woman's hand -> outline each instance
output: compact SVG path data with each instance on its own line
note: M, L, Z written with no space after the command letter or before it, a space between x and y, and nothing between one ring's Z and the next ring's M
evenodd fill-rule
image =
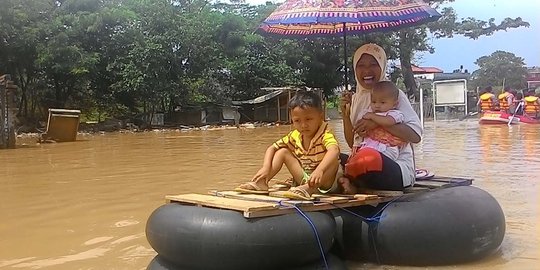
M347 91L343 93L340 100L340 109L344 116L349 116L350 114L350 107L352 96L352 92Z
M378 126L377 125L374 121L367 119L360 119L356 124L353 129L353 131L357 134L362 137L366 137L365 136L367 132L368 131L373 129Z

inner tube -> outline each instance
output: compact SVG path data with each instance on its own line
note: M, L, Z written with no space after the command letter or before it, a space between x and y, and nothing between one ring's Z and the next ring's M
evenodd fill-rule
M310 223L305 218L296 213L270 217L248 219L243 217L241 213L236 211L170 203L157 208L151 215L146 223L146 236L149 243L161 257L183 269L197 270L216 269L282 269L294 266L300 266L322 260L320 244L325 255L332 246L336 227L333 216L329 211L305 213L315 227L318 234L318 241Z
M398 265L424 266L429 265L446 265L478 260L496 251L502 242L505 232L505 220L503 211L497 201L487 192L473 186L457 186L405 195L391 202L370 208L362 207L351 209L353 214L340 210L333 210L338 226L337 244L335 248L349 259L358 260L367 260L378 263ZM378 219L364 220L357 216L370 217L378 213Z
M282 268L288 270L347 270L346 264L338 257L332 254L328 254L326 258L328 267L327 269L323 261L321 261L298 267L292 268ZM186 268L182 268L177 266L173 263L172 263L157 255L153 259L149 264L146 270L187 270ZM241 268L237 270L242 270Z

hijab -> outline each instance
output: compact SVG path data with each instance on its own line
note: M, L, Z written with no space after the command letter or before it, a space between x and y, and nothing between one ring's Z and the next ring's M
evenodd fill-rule
M374 57L378 63L381 69L381 73L380 80L385 80L386 74L387 59L386 54L383 48L378 45L371 43L362 46L357 49L354 55L353 60L353 66L355 77L357 83L356 88L356 93L352 96L351 105L351 112L350 116L352 124L354 125L358 119L358 115L363 115L369 107L371 102L371 89L366 89L360 84L356 74L356 67L358 62L363 54L368 54Z

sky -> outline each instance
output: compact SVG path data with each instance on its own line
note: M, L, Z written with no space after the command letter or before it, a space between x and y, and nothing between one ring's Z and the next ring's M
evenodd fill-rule
M491 18L495 18L495 23L499 24L505 17L515 18L520 17L531 24L529 28L524 27L496 32L491 36L483 36L476 40L456 35L452 38L438 39L432 38L431 43L435 50L434 54L427 53L417 56L417 64L421 66L432 66L440 68L445 72L451 72L462 65L471 72L479 68L474 63L478 58L489 55L498 50L510 52L519 57L524 58L526 66L540 66L540 0L458 0L447 5L454 8L458 18L474 17L479 20L487 21ZM263 4L268 0L245 0L251 5ZM279 3L284 1L272 1Z

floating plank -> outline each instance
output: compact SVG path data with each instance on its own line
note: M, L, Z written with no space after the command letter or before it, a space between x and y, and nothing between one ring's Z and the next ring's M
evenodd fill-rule
M271 202L261 202L241 200L236 199L219 197L207 195L197 194L184 194L180 195L169 195L165 197L170 202L174 201L204 206L234 210L243 211L243 212L269 210L274 209L280 206L275 203Z
M359 197L366 194L374 196L390 197L394 197L403 195L403 192L401 191L395 191L383 190L365 189L360 190L361 194L356 194L355 197L358 195L360 195Z
M371 200L381 198L377 195L371 194L356 194L354 195L353 195L356 200Z
M342 203L350 202L351 198L344 196L335 195L327 194L313 194L312 197L322 202L335 203L333 204Z
M414 187L419 187L430 188L430 189L446 187L461 186L468 186L472 184L473 179L463 178L447 177L441 176L437 176L427 179L417 179L414 185Z
M313 194L312 196L314 200L314 201L318 202L337 203L343 203L348 202L352 199L356 199L354 197L352 198L348 196L341 196L341 194L335 194L330 195L322 194ZM269 193L269 195L273 197L277 197L283 199L287 199L283 194L287 191L274 191Z
M379 203L390 201L392 198L372 197L368 197L374 195L367 195L361 199L352 197L352 199L346 197L332 198L332 196L327 197L328 201L298 201L280 198L273 198L269 196L250 194L241 194L230 192L219 192L218 196L197 194L170 195L166 196L167 202L177 202L217 208L234 210L242 212L244 217L249 218L272 216L293 213L301 209L301 211L319 211L345 207L365 205L375 205ZM337 204L336 201L342 201ZM364 198L371 198L367 200Z
M286 201L289 203L293 203L298 205L311 204L312 206L313 202L311 201L303 201L291 200L287 198L271 196L256 194L246 194L234 191L209 191L209 194L214 196L221 197L239 199L247 201L267 202L274 203L280 203Z

